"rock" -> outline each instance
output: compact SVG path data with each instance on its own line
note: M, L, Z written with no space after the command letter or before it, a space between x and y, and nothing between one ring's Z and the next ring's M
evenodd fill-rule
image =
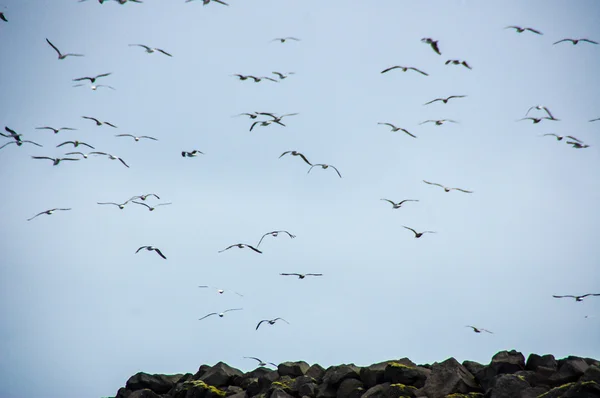
M201 365L196 373L197 374L194 374L193 380L197 380L209 370L211 369L211 366L203 364L204 365Z
M280 376L277 380L272 382L270 388L271 390L278 389L284 391L289 394L294 394L297 392L296 385L296 380L291 378L290 376Z
M552 375L548 380L551 386L559 386L568 383L577 381L585 372L589 367L589 366L584 359L576 357L571 357L560 361L561 364L557 372Z
M566 392L563 397L566 398L600 398L600 385L592 381L589 382L580 382L576 383L568 390Z
M398 360L391 360L374 364L360 369L360 378L366 388L368 389L376 385L385 382L384 377L385 369L389 363L399 363L404 365L409 366L415 367L416 365L411 361L407 358L403 358Z
M587 367L589 368L584 372L583 376L578 380L582 382L593 381L599 384L600 384L600 367L592 365L592 366Z
M115 396L115 398L128 398L130 394L131 396L132 391L123 387L121 387L117 392L117 393Z
M329 384L323 383L317 386L316 398L336 398L337 396L337 390L335 386Z
M128 398L161 398L160 396L151 390L146 388L147 389L143 389L137 390L131 393Z
M525 365L525 370L531 370L535 371L538 367L542 366L548 368L556 370L557 368L557 363L555 358L554 360L554 355L549 355L551 354L541 356L536 354L532 354L527 357L527 362Z
M276 389L271 393L270 398L293 398L293 396L289 394L284 391L279 389Z
M126 389L133 391L144 389L148 389L157 394L161 394L168 393L175 385L184 374L167 375L159 374L148 374L143 372L139 372L132 376L126 383Z
M321 366L317 364L313 364L307 371L304 375L312 377L315 381L316 383L320 384L325 374L325 369Z
M258 383L260 390L264 392L264 391L268 390L273 382L279 379L279 376L278 371L271 371L267 373L266 373L262 376L258 378Z
M301 376L296 379L295 384L295 388L299 395L301 396L316 397L317 385L313 381L314 379L309 376Z
M323 382L324 384L336 387L343 381L349 378L360 379L359 374L359 369L353 364L348 365L344 364L345 365L333 366L327 369L323 378Z
M427 378L424 386L414 394L418 397L423 395L429 398L445 398L448 394L459 393L480 392L481 389L475 380L472 374L454 358L450 358L445 361L440 363L433 363L431 373Z
M261 390L260 384L258 382L258 378L248 378L243 380L240 386L242 388L246 391L248 396L251 397L259 394Z
M524 377L513 374L504 374L497 376L497 377L490 391L486 392L486 398L511 398L520 397L522 392L523 391L531 387Z
M410 398L414 397L417 390L417 388L412 386L408 386L403 384L397 383L399 384L391 384L385 396L387 398L392 398L405 397Z
M278 372L280 376L289 376L293 378L305 375L308 370L310 366L306 362L302 361L298 361L296 362L285 362L278 365Z
M380 384L379 384L370 388L363 394L361 398L379 398L388 397L391 383L387 382L384 383Z
M548 391L548 389L543 387L531 387L522 391L521 394L520 398L537 398Z
M393 384L398 384L410 385L419 388L423 387L427 379L431 373L431 370L425 368L403 364L396 362L391 362L386 367L384 371L384 381Z
M227 397L232 396L241 393L245 393L244 389L238 386L229 386L224 390L226 398Z
M233 395L228 396L228 398L247 398L247 396L246 392L242 391L242 392L237 393Z
M213 366L200 376L199 379L209 385L218 387L222 386L226 386L230 384L230 382L234 376L241 378L243 377L243 373L239 370L232 367L222 362L220 362Z
M474 361L465 360L462 364L472 375L476 374L486 366L484 365Z
M190 380L179 384L170 392L170 396L174 398L224 398L226 394L225 391L221 390L214 386L208 384L201 380Z
M365 391L363 387L363 383L359 380L351 378L348 378L341 382L337 390L336 395L337 398L360 398Z
M512 350L510 351L502 351L493 356L491 363L475 374L475 378L485 392L490 388L495 377L502 374L511 374L525 369L525 359L522 353Z

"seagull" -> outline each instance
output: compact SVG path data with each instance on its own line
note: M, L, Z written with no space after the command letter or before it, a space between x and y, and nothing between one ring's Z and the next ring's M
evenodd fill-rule
M195 157L199 154L204 154L204 153L198 150L194 150L190 152L182 151L181 153L182 157Z
M467 325L466 327L472 328L475 333L487 332L488 333L492 334L494 333L490 331L482 328L477 328L473 326Z
M167 259L159 249L155 247L151 246L142 246L136 250L135 254L137 254L140 250L145 249L148 251L155 251L158 255L164 259Z
M223 294L225 291L225 290L209 286L205 285L197 286L200 288L211 288L216 289L216 290L219 294ZM243 295L239 293L235 292L234 293L236 294L242 297L243 297Z
M6 126L5 127L5 131L9 133L9 135L8 135L1 133L0 134L1 135L8 138L13 138L17 141L21 141L21 138L22 134L18 134L13 130L10 128Z
M80 159L66 158L56 158L46 157L36 156L32 156L33 159L45 159L52 160L53 162L53 166L57 166L61 161L77 161Z
M280 317L274 319L268 320L262 320L257 324L256 329L257 331L259 327L263 322L268 322L269 325L271 325L275 324L277 320L281 320L289 324L289 322L282 318L278 318Z
M63 54L59 51L57 47L56 47L46 38L47 43L58 53L58 59L60 60L64 59L69 56L78 56L80 57L85 55L79 54L75 54L71 53Z
M64 130L78 130L74 128L64 127L58 128L48 127L50 126L45 126L43 127L36 127L36 129L44 129L51 130L56 134L61 131Z
M456 190L467 193L473 193L473 191L470 191L459 188L456 188L446 187L440 184L426 181L427 180L424 180L422 181L430 185L433 185L441 187L446 191L444 192L449 192L452 190Z
M454 60L449 60L445 62L446 65L450 64L457 65L462 65L469 69L472 69L472 67L470 67L466 61Z
M308 165L312 166L312 162L311 164L306 157L301 153L296 151L287 151L283 153L278 157L280 158L285 155L289 153L290 154L293 156L300 156Z
M428 120L421 123L419 124L421 125L430 122L434 123L438 126L444 124L445 122L458 123L457 121L446 119L442 119L440 120Z
M53 214L53 212L58 211L67 211L72 209L70 208L56 208L48 210L39 213L32 217L26 220L29 221L30 221L40 215L44 214L49 215Z
M573 148L582 149L590 147L589 145L576 142L572 141L567 141L566 143L573 146Z
M144 48L147 53L151 54L155 52L156 51L160 52L170 57L172 57L172 55L161 49L157 48L152 48L142 44L129 44L129 46L138 46Z
M528 120L532 120L534 125L540 122L544 119L555 121L559 121L560 120L552 117L546 117L536 118L530 117L526 117L518 120L516 121Z
M437 233L434 231L426 231L418 233L413 229L406 226L402 226L405 228L412 231L415 235L415 238L420 238L423 234L428 233Z
M600 296L600 292L599 294L593 294L589 293L591 294L580 295L582 296L567 295L563 295L561 296L557 295L553 295L554 298L574 298L576 302L580 302L583 301L584 298L590 296Z
M418 69L413 67L397 66L392 66L380 72L381 74L385 73L394 69L402 69L403 72L407 72L409 70L413 70L422 74L426 76L429 76L429 74Z
M130 168L129 167L122 158L115 156L114 155L102 152L90 152L90 154L104 155L108 157L112 160L117 160L117 159L124 165L128 168Z
M284 37L282 38L275 38L271 40L271 42L276 41L281 41L279 42L284 43L288 40L299 41L301 40L299 38L291 37Z
M565 136L560 136L556 134L550 133L546 134L541 135L543 136L552 136L556 137L557 141L561 141ZM582 143L582 141L572 136L567 136L565 137L576 141L580 143Z
M259 241L257 245L258 248L264 238L265 237L271 235L269 236L277 237L279 233L284 233L288 235L291 239L295 238L296 236L288 232L288 231L281 230L279 231L272 231L264 234Z
M92 117L82 116L82 118L95 121L97 126L101 126L101 125L105 124L114 128L116 128L118 127L108 122L102 122L97 119Z
M257 77L250 75L249 77L253 79L255 83L257 83L264 79L269 80L274 82L278 82L278 80L268 77L263 76L259 77Z
M591 122L600 121L600 118L596 118L594 119L588 121Z
M265 121L257 121L253 123L252 124L249 130L251 132L256 125L263 126L268 126L272 124L272 123L276 123L281 125L285 127L285 124L275 120L269 120Z
M239 244L234 244L218 252L219 253L223 252L234 247L242 248L246 247L251 249L256 252L260 254L263 252L259 250L250 245L246 244L238 243Z
M551 119L555 119L554 117L548 108L542 105L536 105L538 106L533 106L528 109L525 116L527 117L530 111L534 109L540 110L544 110L548 115Z
M83 77L74 79L71 81L79 81L90 80L90 83L95 83L96 79L100 78L101 77L105 77L111 75L111 73L106 73L98 75L97 75L93 77Z
M600 43L584 38L578 39L574 39L566 38L553 43L553 45L555 45L559 43L568 41L572 42L573 45L577 45L579 41L580 42L587 42L593 44L598 44Z
M165 205L169 205L173 203L164 203L158 204L153 207L146 204L147 203L138 202L134 200L131 201L136 204L146 206L149 210L150 211L154 211L156 207Z
M79 146L80 145L86 146L92 149L96 149L94 147L84 142L81 142L76 140L74 141L66 141L56 146L59 147L60 147L67 144L73 144L73 145L75 148Z
M274 71L270 73L277 75L280 79L281 80L285 79L291 75L296 73L294 72L288 72L288 74L286 75L282 73Z
M427 105L437 101L441 101L445 104L447 104L450 99L455 98L463 98L467 96L465 95L453 95L446 98L437 98L424 104L425 105Z
M319 166L323 169L326 169L330 167L334 169L336 171L340 178L342 178L342 177L338 169L335 167L331 165L325 164L314 164L313 166L312 164L307 173L308 175L314 166L315 167Z
M275 366L273 367L278 367L278 365L274 363L270 362L264 362L260 359L255 357L243 357L249 359L253 359L259 362L258 365L260 367L266 366L268 364Z
M425 43L430 45L433 50L438 54L441 55L441 53L438 46L438 41L436 41L430 38L422 38L421 41Z
M402 131L414 138L418 138L417 137L406 130L406 129L398 127L390 123L384 123L378 122L378 125L386 125L391 127L391 131L393 132Z
M280 116L276 116L275 114L268 112L259 112L256 114L260 115L264 115L269 116L273 118L274 119L269 122L273 122L286 126L281 123L281 120L285 117L291 116L298 115L298 113L294 113L286 114Z
M387 199L381 199L379 200L386 201L392 204L394 210L395 209L401 208L402 204L406 202L411 201L417 202L420 200L413 200L407 199L396 203L391 200Z
M136 136L129 134L121 134L117 135L114 136L118 137L131 137L137 142L142 138L150 139L153 140L157 141L157 139L153 137L147 136Z
M527 30L539 35L543 35L543 33L539 31L528 27L512 26L508 26L503 29L515 29L517 33L522 33Z
M113 87L108 85L97 84L99 85L91 85L90 88L94 91L98 90L97 89L97 88L104 87L114 90L117 90ZM77 84L72 87L78 87L85 86L84 84Z
M247 79L252 77L249 75L234 74L230 76L236 76L240 79L238 80L247 80Z
M0 19L6 22L8 22L8 21L5 16L4 13L5 12L0 12Z
M222 318L223 317L225 313L232 311L243 310L243 308L236 308L232 309L228 309L220 313L215 313L217 312L211 313L199 319L200 320L201 320L213 315L217 315Z
M87 159L89 154L85 154L81 152L69 152L64 155L80 155L85 159Z
M149 196L153 196L157 199L160 200L160 197L157 195L153 193L143 195L135 196L129 199L130 200L136 199L140 199L143 201L145 201Z
M244 116L244 115L248 116L252 119L256 119L258 116L259 115L255 112L256 113L242 113L237 115L231 116L233 117Z
M305 274L293 273L280 273L280 275L285 276L298 276L299 279L303 279L307 276L321 276L324 274L318 273L309 273Z
M0 147L0 149L4 148L6 146L11 144L15 144L20 147L21 145L22 147L23 143L28 143L33 144L39 147L41 147L43 146L39 144L29 140L21 140L17 141L12 141L8 142Z
M97 202L97 204L102 205L114 205L118 207L122 210L129 201L129 200L125 202L120 204L112 202Z

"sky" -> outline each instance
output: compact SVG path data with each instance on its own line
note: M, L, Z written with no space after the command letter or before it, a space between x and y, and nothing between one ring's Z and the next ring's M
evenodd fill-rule
M453 358L487 363L498 350L511 349L531 353L600 358L600 297L589 297L581 303L551 295L600 293L600 211L600 122L587 122L600 116L600 44L551 44L560 39L586 37L600 42L600 5L597 1L545 1L400 0L307 2L298 0L229 1L229 7L214 3L144 0L144 4L69 0L1 0L8 23L0 21L0 127L7 126L44 147L9 145L0 150L0 180L4 205L0 209L0 394L3 398L112 396L134 373L185 373L222 361L247 372L257 365L245 355L276 363L298 360L329 366L348 362L361 366L405 356L420 364ZM129 167L101 155L57 165L30 156L61 157L73 147L55 147L67 140L79 140L124 159ZM241 112L299 113L282 119L285 127L274 124L249 130L252 121ZM146 203L172 203L152 211L130 202L122 210L96 202L120 202L144 193L158 194ZM559 121L518 121L535 105L546 105ZM257 244L263 233L285 229L295 236L265 237L257 254L248 248L219 251L235 243ZM238 80L233 73L275 77L271 72L296 72L281 82ZM72 79L111 72L96 82L116 89L75 87ZM288 150L298 150L314 163L332 164L340 170L310 168L298 157L279 155ZM573 135L591 147L579 150L544 134ZM86 55L58 60L46 37L62 51ZM415 66L430 75L398 70L379 73L393 65ZM39 212L55 207L73 209L25 221ZM504 29L509 24L539 29L543 35ZM427 185L423 180L474 191L470 194ZM439 41L441 56L420 40L427 36ZM382 199L418 199L395 209ZM173 54L149 53L128 44L144 44ZM283 317L286 322L255 328L259 320ZM147 251L134 252L143 245L157 246L168 259ZM436 232L417 239L403 226ZM387 122L409 130L417 139L379 124ZM119 127L98 126L80 116L96 117ZM451 95L467 97L423 106L427 101ZM220 317L198 318L230 308L244 308ZM302 280L279 273L323 273ZM438 126L421 121L448 118L458 122ZM159 140L135 140L115 134L149 135ZM473 69L443 63L450 59L466 60ZM77 128L55 134L38 126ZM205 154L183 159L181 152L197 149ZM476 334L465 325L474 325L494 332ZM288 35L301 41L272 42ZM226 289L222 295L199 284Z

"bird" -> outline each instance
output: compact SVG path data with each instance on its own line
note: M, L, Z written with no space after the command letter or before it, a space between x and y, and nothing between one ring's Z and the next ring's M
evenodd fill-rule
M205 285L200 285L199 288L211 288L216 289L216 290L219 294L223 294L226 290L209 286ZM243 297L243 295L237 292L233 292L236 294L242 297Z
M66 141L56 146L59 147L69 144L72 144L75 148L79 146L80 145L86 146L92 149L96 149L94 147L84 142L81 142L77 140L73 141Z
M170 57L172 57L172 55L163 50L158 48L154 48L141 44L129 44L129 46L138 46L144 48L147 53L150 54L154 53L156 51L160 52Z
M543 33L539 31L528 27L512 26L508 26L503 29L516 29L514 30L518 33L522 33L525 31L529 31L539 35L543 35Z
M600 121L600 118L597 118L589 120L589 122L591 122Z
M590 40L586 38L576 39L566 38L553 43L553 45L555 45L559 43L568 41L572 42L573 45L577 45L580 42L587 42L591 44L599 44L598 42Z
M596 294L590 293L587 294L578 296L572 295L553 295L554 298L574 298L576 302L582 302L584 298L588 297L589 296L600 296L600 293Z
M309 273L305 274L293 273L280 273L280 275L285 276L298 276L298 279L303 279L307 276L321 276L324 274L318 273Z
M293 156L300 156L308 165L312 166L312 163L301 153L294 150L289 150L291 151L287 151L281 154L279 157L280 158L289 153L290 154Z
M213 1L226 6L228 6L230 5L221 0L211 0ZM212 1L210 0L203 0L203 4L204 6L210 3ZM193 0L191 0L186 0L186 2L189 2Z
M573 148L582 149L590 147L589 145L580 143L578 142L571 141L567 141L566 143L573 146Z
M157 199L160 200L160 197L157 195L153 193L149 193L149 194L134 196L128 200L140 199L143 201L145 201L149 196L153 196Z
M5 12L0 12L0 19L6 22L8 22L8 21L4 13Z
M231 116L233 117L244 116L244 115L248 116L252 119L256 119L258 117L258 113L256 112L252 113L242 113L237 115Z
M129 200L125 202L120 204L119 203L109 202L97 202L97 204L102 205L114 205L118 207L122 210L129 201Z
M390 123L386 123L378 122L378 125L386 125L390 127L392 132L402 131L407 134L414 138L418 138L416 136L412 134L407 130L403 128L397 127L394 125Z
M255 357L243 357L249 359L253 359L259 362L258 365L260 367L267 366L265 365L269 364L275 367L278 367L278 365L274 363L270 362L264 362L260 359Z
M166 260L167 259L165 255L157 248L152 246L148 246L142 246L137 249L135 253L136 255L140 250L145 249L148 251L154 251L161 257Z
M61 131L64 130L78 130L74 128L64 127L58 128L48 127L50 126L45 126L43 127L36 127L36 129L44 129L51 130L56 134Z
M420 125L431 122L438 126L441 125L443 125L445 122L458 123L457 121L446 119L442 119L438 120L429 120L419 123Z
M20 147L21 145L22 147L23 143L29 143L35 145L39 147L41 147L43 146L39 144L29 140L20 140L18 141L12 141L8 142L1 146L0 145L0 149L4 148L6 146L11 144L15 144Z
M424 180L422 181L428 184L438 186L443 188L445 192L449 192L452 190L457 190L466 193L473 193L473 191L470 191L459 188L453 188L444 186L440 184L431 182Z
M315 167L319 166L323 169L326 169L330 167L334 169L337 173L340 178L342 178L342 177L339 171L335 166L326 164L314 164L313 166L312 164L307 173L308 175L314 166Z
M292 234L287 231L281 230L277 231L273 231L265 233L261 238L258 243L256 247L258 248L264 238L264 237L269 236L277 237L279 233L284 233L288 235L291 239L295 238L296 236Z
M276 41L281 41L279 42L284 43L288 40L299 41L301 40L299 38L291 37L283 37L281 38L275 38L271 40L271 42Z
M262 76L258 77L250 75L248 77L253 79L255 83L257 83L263 80L263 79L275 82L278 82L278 80L268 77Z
M238 76L236 77L240 78L238 79L243 81L249 79L247 78L251 78L251 76L250 75L234 74L230 76Z
M445 62L446 65L450 64L457 65L462 65L469 69L472 69L472 67L468 65L468 63L467 62L463 60L464 61L458 60L449 60Z
M561 141L565 136L560 136L556 134L550 133L546 134L541 135L543 136L555 136L557 141ZM572 136L567 136L565 137L576 141L580 143L582 143L582 141Z
M95 83L96 79L101 78L99 77L104 77L108 76L112 74L112 72L108 73L106 73L97 75L92 77L84 77L73 79L71 80L74 81L79 81L90 80L90 83Z
M287 117L297 115L300 113L296 113L284 114L280 116L276 116L275 114L268 112L259 112L256 114L260 115L264 115L269 116L274 120L269 121L272 122L273 122L286 126L281 123L281 120L285 117Z
M89 154L85 154L81 152L69 152L64 155L80 155L83 157L81 158L87 159Z
M249 130L250 131L252 131L256 125L261 126L268 126L272 124L272 123L276 123L281 125L285 127L285 124L282 123L278 121L272 120L267 120L265 121L256 121L253 123L252 124Z
M380 199L380 200L389 202L393 207L393 209L396 209L401 208L402 204L409 201L417 202L420 200L416 200L406 199L396 203L396 202L393 201L388 199Z
M445 104L447 104L450 99L455 98L463 98L467 96L465 95L453 95L446 98L437 98L422 105L427 105L437 101L441 101Z
M131 134L119 134L114 136L119 137L131 137L137 142L142 138L153 140L157 141L157 139L153 137L147 136L135 136Z
M154 206L150 206L145 203L141 202L138 202L134 200L131 201L136 204L146 206L149 210L150 211L154 211L156 207L161 206L167 205L171 205L173 203L161 203Z
M532 120L534 125L540 122L545 119L554 121L558 121L560 120L552 117L544 117L538 118L530 117L527 117L520 119L517 121L528 120Z
M246 247L251 249L256 252L260 254L263 252L254 247L250 245L246 244L238 243L239 244L235 244L231 245L224 249L219 251L218 253L220 253L230 249L234 247L242 248Z
M198 150L194 150L190 152L184 151L182 151L181 154L182 157L195 157L199 154L204 154L204 153Z
M52 160L53 162L53 166L57 166L61 161L77 161L80 159L66 158L56 158L37 156L32 156L33 159L45 159Z
M431 231L417 232L413 229L409 227L405 226L402 226L405 228L411 231L415 234L415 238L420 238L423 234L428 233L436 233L435 231Z
M84 56L83 54L79 54L69 53L63 54L59 51L57 47L55 46L46 38L47 43L58 53L58 59L61 60L62 60L69 56L76 56L80 57Z
M402 69L403 72L407 72L409 70L413 70L426 76L429 76L429 74L420 70L416 68L412 67L401 66L397 65L398 66L393 66L383 70L383 71L379 72L382 74L385 73L394 69Z
M288 72L287 75L279 72L274 71L270 73L277 75L278 76L280 80L286 79L290 75L295 74L295 72Z
M215 313L217 312L211 313L199 319L200 320L202 320L208 317L213 315L217 315L222 318L223 317L225 313L232 311L243 310L243 308L236 308L232 309L228 309L220 313Z
M113 90L117 90L113 87L108 85L97 84L99 85L91 85L90 88L94 91L101 87L105 87L110 89ZM72 87L78 87L85 86L84 84L77 84Z
M90 154L103 155L108 157L109 159L114 160L119 160L122 164L128 168L130 168L129 167L123 159L114 155L102 152L90 152Z
M53 208L39 213L32 217L26 220L29 221L30 221L40 215L44 214L49 215L53 214L53 212L58 211L67 211L72 209L70 208Z
M475 333L487 332L488 333L492 334L494 333L486 329L481 328L477 328L473 326L467 325L466 327L472 328Z
M5 126L5 131L9 133L9 135L8 135L1 133L0 134L1 135L8 138L12 138L16 140L17 141L21 141L21 138L22 134L19 134L15 131L7 126Z
M421 41L427 44L429 44L434 51L435 52L439 55L441 55L441 53L438 46L438 41L434 40L431 38L422 38Z
M97 126L101 126L101 125L105 124L114 128L117 128L117 126L108 122L104 121L106 122L99 121L98 119L91 117L86 116L82 116L82 118L95 121Z
M261 320L257 325L255 330L259 330L258 329L263 322L267 322L270 326L271 325L275 324L277 320L281 320L289 324L289 322L282 318L279 317L274 319L268 320Z
M541 105L537 105L529 108L525 116L527 117L530 111L534 109L540 110L544 110L548 115L550 119L555 119L551 112L550 111L546 106Z

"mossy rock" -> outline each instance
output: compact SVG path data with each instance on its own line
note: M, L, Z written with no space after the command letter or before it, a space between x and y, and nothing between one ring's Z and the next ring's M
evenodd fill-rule
M447 395L446 398L483 398L484 395L482 393L478 393L473 392L465 394L459 393L455 393Z
M413 366L409 366L396 362L391 362L387 364L389 366L397 368L404 368L411 369L415 368Z
M398 383L394 384L390 384L390 396L397 397L397 396L402 397L414 397L417 389L416 387Z
M560 397L568 392L573 393L572 389L578 391L587 387L599 384L594 381L587 381L585 382L573 382L564 384L558 387L556 387L538 396L538 398L549 398Z
M188 391L193 389L200 390L202 398L223 398L226 396L226 392L219 389L211 385L206 384L204 381L198 380L192 381L187 381L183 383L182 387L182 391Z

